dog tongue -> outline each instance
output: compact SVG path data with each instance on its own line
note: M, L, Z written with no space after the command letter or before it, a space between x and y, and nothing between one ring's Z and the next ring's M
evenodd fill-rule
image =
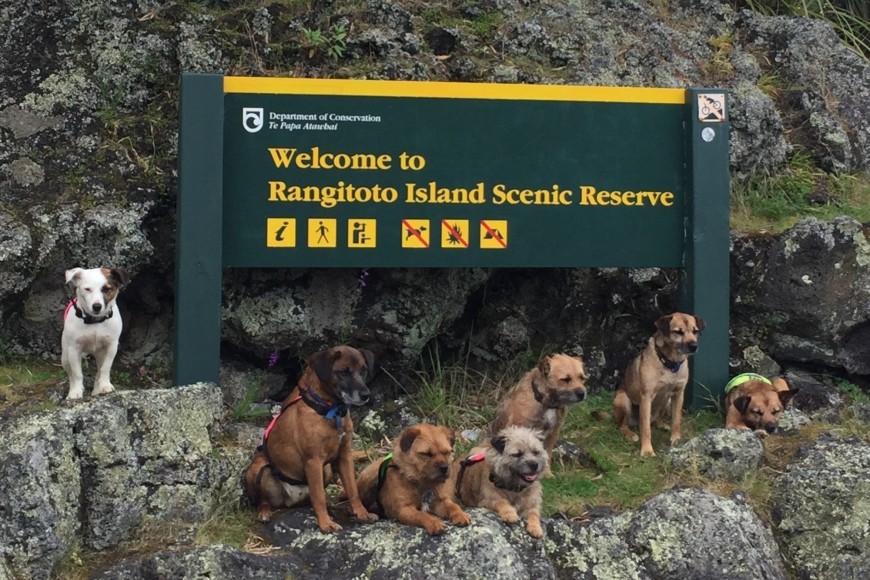
M525 480L531 482L535 481L537 478L537 474L535 473L530 473L528 474L523 474L521 477Z

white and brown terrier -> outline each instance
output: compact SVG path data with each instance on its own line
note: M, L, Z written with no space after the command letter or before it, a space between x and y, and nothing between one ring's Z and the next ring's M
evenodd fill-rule
M90 269L74 268L65 272L66 282L75 292L65 311L62 338L62 365L69 377L70 384L67 399L82 399L84 387L83 383L82 358L87 355L94 355L97 366L93 395L113 392L114 388L110 381L110 370L117 352L119 339L123 328L121 315L116 302L118 291L129 282L128 274L123 269L97 268Z

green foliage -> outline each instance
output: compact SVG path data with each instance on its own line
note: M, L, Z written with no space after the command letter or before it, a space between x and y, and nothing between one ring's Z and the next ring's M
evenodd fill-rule
M744 182L734 182L731 193L731 226L742 231L783 231L805 216L814 216L820 219L827 219L844 214L852 215L861 221L870 221L870 180L866 176L844 175L832 175L817 168L808 154L799 150L791 157L787 169L775 174L760 171Z
M865 0L739 0L735 4L740 7L744 6L761 13L771 15L803 16L809 18L826 20L830 23L847 46L866 59L870 59L870 4Z
M270 414L269 409L252 409L251 405L256 398L259 392L262 380L262 378L247 389L243 398L232 407L232 416L235 421L241 421L258 419Z
M723 82L732 78L734 71L730 58L733 46L733 37L729 34L709 38L708 44L712 51L712 58L699 64L702 70L713 82Z
M313 59L319 56L326 57L332 60L336 61L342 57L346 48L346 43L347 31L344 24L340 23L335 23L325 32L318 28L302 28L302 47L308 50L308 58Z

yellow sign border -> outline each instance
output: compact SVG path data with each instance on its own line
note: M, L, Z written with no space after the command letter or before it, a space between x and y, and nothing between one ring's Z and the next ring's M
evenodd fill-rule
M686 105L687 89L673 88L618 87L602 86L499 84L493 83L459 83L435 81L396 81L255 77L238 77L228 76L223 78L224 93L283 94L394 97L446 98L467 99L599 102L637 103Z

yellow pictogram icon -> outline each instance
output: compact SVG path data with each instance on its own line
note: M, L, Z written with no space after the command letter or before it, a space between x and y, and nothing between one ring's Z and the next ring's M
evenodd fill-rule
M430 240L430 227L428 219L402 219L402 248L429 248Z
M348 219L348 248L375 248L377 243L376 236L376 219Z
M508 220L480 220L480 249L506 249L508 242Z
M443 219L441 223L441 248L454 248L467 249L469 246L469 220L453 220Z
M266 223L266 247L296 247L296 218L267 218Z
M313 248L335 248L337 240L337 220L330 218L308 218L308 247Z

